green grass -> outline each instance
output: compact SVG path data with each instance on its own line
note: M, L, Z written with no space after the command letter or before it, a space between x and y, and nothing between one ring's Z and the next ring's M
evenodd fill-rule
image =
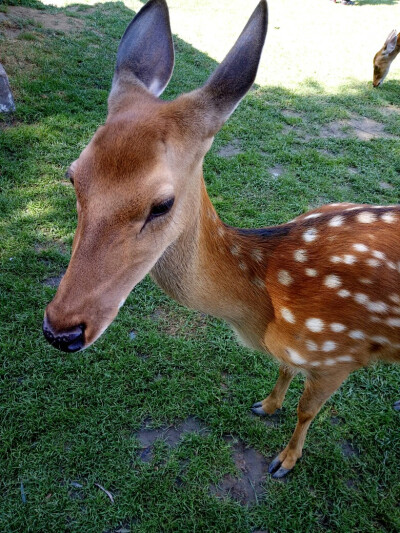
M82 21L78 31L61 31L21 20L12 26L23 32L13 40L5 37L6 26L0 22L1 61L9 74L18 111L0 122L0 528L1 532L208 532L394 532L400 530L400 452L399 415L391 407L399 397L400 368L381 365L356 372L328 402L310 428L303 458L285 483L266 478L260 504L245 508L231 498L217 499L209 489L235 470L227 434L262 452L269 460L283 448L294 428L303 379L296 377L288 393L283 414L273 428L249 414L249 405L267 395L277 378L277 365L264 355L239 347L226 324L181 308L169 299L147 278L136 288L105 335L86 352L64 355L47 345L41 333L42 312L56 291L42 282L66 269L76 222L74 192L64 179L65 168L76 158L106 114L106 103L119 39L140 2L114 2L56 8L31 0L6 3L36 7L51 15L71 13L70 21ZM218 136L205 162L206 187L224 222L245 228L283 222L308 209L334 200L380 203L398 203L400 182L400 68L393 68L381 90L371 89L371 57L382 43L399 8L395 1L369 1L352 8L321 2L270 1L270 32L256 88L245 98ZM233 42L253 7L242 0L198 3L171 1L177 55L175 73L164 97L171 98L202 83ZM201 419L209 431L204 434L186 434L173 450L158 441L152 462L141 462L136 432L149 418L156 427L180 422L191 415ZM330 133L332 124L347 126L353 117L365 117L384 126L384 135L367 141ZM232 142L243 152L228 159L218 155L219 150ZM326 43L317 44L340 18L331 35L334 54L327 54ZM342 443L350 443L359 453L344 457ZM94 483L98 483L114 495L115 504ZM312 34L312 13L321 17ZM342 54L341 44L348 43L352 53ZM365 32L380 24L380 35ZM154 312L161 309L164 320L155 320ZM190 37L193 12L197 23ZM272 171L277 166L282 174L274 178ZM27 502L22 501L21 482Z

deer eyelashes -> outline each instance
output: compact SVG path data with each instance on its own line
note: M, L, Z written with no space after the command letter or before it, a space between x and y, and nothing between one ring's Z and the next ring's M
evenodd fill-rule
M151 207L150 212L142 229L143 230L146 225L150 222L156 218L162 217L168 213L171 209L174 203L175 198L173 197L156 204Z

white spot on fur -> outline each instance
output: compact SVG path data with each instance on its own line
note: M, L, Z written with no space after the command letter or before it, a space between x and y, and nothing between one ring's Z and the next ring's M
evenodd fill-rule
M354 264L357 260L357 258L353 255L349 254L345 254L343 260L344 263L349 265Z
M374 258L370 258L366 260L366 262L369 266L373 267L377 267L381 264L379 260Z
M282 308L281 310L281 314L284 320L285 320L290 323L295 323L296 321L296 320L292 312L287 308Z
M310 366L316 367L321 365L320 361L314 361L310 363Z
M307 276L314 277L318 276L317 275L317 270L310 268L306 268L305 271Z
M370 317L371 322L376 322L374 323L381 322L382 322L382 319L380 317L373 315L371 316Z
M263 260L263 255L261 251L262 250L257 249L253 249L251 252L251 256L255 261L260 262Z
M330 257L330 261L333 263L338 263L342 262L342 260L339 256L335 255Z
M379 301L375 302L369 302L367 305L368 310L372 312L379 313L383 313L387 311L388 310L388 306L383 302L382 301Z
M223 226L218 226L217 231L218 235L221 237L223 237L225 232Z
M311 331L315 332L319 332L323 331L324 327L324 323L321 319L317 318L311 318L306 320L306 327Z
M353 330L348 333L349 337L353 339L363 339L365 338L365 334L362 331L358 330Z
M346 289L342 289L340 290L339 290L337 294L341 297L344 298L345 298L349 297L351 293Z
M391 270L396 270L396 266L394 262L390 261L387 261L387 264L388 268L393 269Z
M373 281L367 278L361 278L359 279L360 283L367 285L369 285L373 283Z
M331 341L325 341L322 346L322 351L326 352L330 352L336 349L337 345L335 342Z
M343 356L339 356L336 358L337 362L352 362L354 361L353 357L352 357L348 355L341 355Z
M308 215L304 217L304 220L316 218L321 216L321 213L314 213L309 215Z
M278 280L282 285L289 286L293 281L293 279L289 272L286 270L280 270L278 273Z
M385 259L386 256L385 255L383 252L377 250L373 250L372 253L372 255L376 258L381 259Z
M293 363L300 365L305 363L306 361L298 352L290 348L287 348L286 350L289 356Z
M317 239L318 234L317 230L314 228L310 228L304 232L302 237L305 242L312 242Z
M253 284L260 288L265 288L265 284L263 280L261 278L257 277L255 278L252 279Z
M389 339L383 336L373 336L369 338L374 342L381 344L386 344L390 343Z
M395 222L397 218L395 214L393 212L389 212L382 215L381 218L383 221L389 224L391 224Z
M386 321L386 323L390 326L396 327L400 327L400 318L388 318Z
M239 262L239 268L243 271L247 270L247 266L246 263L242 262Z
M235 245L233 245L230 250L232 255L236 256L239 255L240 250L239 246Z
M329 222L328 225L332 227L338 227L342 225L344 221L344 217L340 215L336 215L338 216L334 216Z
M358 222L363 223L371 223L376 221L377 220L377 216L373 213L366 211L359 213L356 218L357 218Z
M318 350L318 346L314 341L310 340L306 340L306 342L305 343L308 350L309 351L316 351Z
M361 252L367 252L369 248L364 244L360 243L355 243L357 244L353 244L353 247L356 251Z
M400 304L400 296L397 294L391 294L389 297L390 300L395 303Z
M341 332L345 330L346 328L346 326L344 324L335 322L330 324L330 329L334 332Z
M306 262L307 260L307 251L303 249L299 249L294 252L294 259L299 262Z
M329 358L324 361L327 366L331 366L335 364L335 359L331 358Z
M324 281L324 285L329 288L336 288L340 286L341 286L342 283L340 278L338 276L334 275L329 275L325 277Z
M365 304L368 302L369 298L366 294L362 293L357 293L354 295L354 299L357 303L361 304Z

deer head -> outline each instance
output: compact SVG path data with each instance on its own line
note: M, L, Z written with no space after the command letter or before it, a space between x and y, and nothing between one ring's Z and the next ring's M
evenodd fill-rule
M51 344L64 351L71 352L87 347L99 337L114 319L132 289L156 266L168 248L195 228L200 214L203 183L202 172L203 159L216 134L253 83L265 38L267 25L267 6L265 0L261 0L234 46L203 87L169 102L158 99L172 76L174 53L166 0L150 0L135 17L126 29L118 48L116 66L108 102L108 115L78 159L71 164L68 174L76 192L78 221L70 262L53 301L47 306L43 326L44 335Z
M388 36L382 48L375 54L373 62L374 67L373 76L373 86L377 87L381 85L389 71L392 62L398 54L400 50L400 32L397 36L396 30L393 30Z

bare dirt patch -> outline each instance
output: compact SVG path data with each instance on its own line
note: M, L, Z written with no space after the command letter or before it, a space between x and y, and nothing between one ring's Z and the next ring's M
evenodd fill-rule
M162 307L157 307L149 317L152 320L157 323L160 330L164 333L173 337L181 336L190 337L196 336L199 332L207 327L207 315L200 313L194 314L194 317L188 317L186 314L177 312L172 312Z
M43 279L42 285L49 287L58 287L65 273L65 271L60 274L60 275L52 277L46 278L44 281Z
M277 165L273 167L269 169L268 168L268 172L276 179L280 177L283 173L284 171L284 167L281 165Z
M378 109L384 116L399 115L400 115L400 108L396 106L392 105L387 105L389 106L378 108Z
M282 115L286 117L287 118L302 118L302 114L298 112L292 110L288 110L286 109L282 111Z
M340 442L340 444L343 455L348 458L350 457L359 456L360 453L358 449L350 442L346 440L344 440Z
M384 124L365 117L353 116L350 119L333 121L323 126L319 130L319 137L326 138L346 139L354 136L361 140L367 141L378 138L393 138L394 136L389 134L384 131L385 126Z
M211 492L216 496L220 498L230 497L243 505L252 505L258 502L264 491L263 485L266 479L268 466L267 460L261 453L250 447L246 447L244 443L240 440L232 444L232 457L238 472L237 477L230 474L225 475L219 484L211 487Z
M67 247L64 242L59 239L52 239L51 241L44 243L37 243L34 245L34 249L37 254L41 254L52 249L56 248L62 255L66 255L67 253Z
M394 186L386 182L381 181L379 184L380 188L386 190L390 190L394 189Z
M385 125L381 123L371 119L364 117L359 118L351 118L348 123L352 127L355 134L359 139L364 140L370 140L376 138L392 138L393 136L388 134L384 132Z
M0 13L0 30L5 34L8 39L15 39L23 32L33 29L42 28L59 31L65 33L81 30L84 24L82 20L74 17L70 17L64 13L49 13L49 12L21 6L8 6L7 13Z
M230 158L240 154L244 153L240 145L239 139L235 139L220 149L217 153L218 156L225 158Z
M143 426L135 435L139 442L141 447L139 454L140 459L144 462L151 462L153 455L153 445L156 440L162 440L171 448L177 447L183 435L190 433L206 434L208 431L205 425L198 419L194 417L189 417L176 426L166 426L159 428L151 428L151 420L146 420Z
M349 167L348 168L349 173L353 174L357 174L358 173L358 169L355 167L351 167L353 166Z

